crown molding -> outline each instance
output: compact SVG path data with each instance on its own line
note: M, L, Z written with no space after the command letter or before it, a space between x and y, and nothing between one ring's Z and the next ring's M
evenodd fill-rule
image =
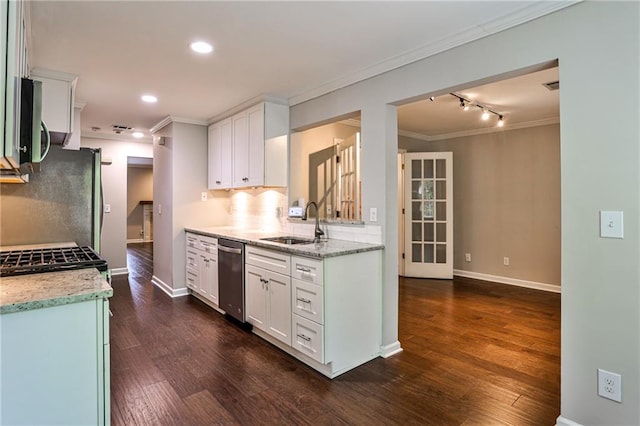
M81 138L95 139L110 140L125 142L142 143L151 144L153 141L152 137L135 138L130 134L116 134L108 133L86 132L81 132Z
M155 125L150 129L150 133L153 134L165 127L169 124L174 123L188 124L205 126L208 124L206 120L196 119L184 117L180 117L171 115L169 115Z
M285 98L280 97L268 94L263 94L250 99L243 102L222 113L215 115L211 117L207 120L207 124L212 124L227 118L260 103L265 102L273 103L286 106L289 106L289 101Z
M500 128L496 127L468 130L448 133L434 136L430 136L414 132L403 130L399 130L398 133L401 136L408 137L414 139L432 142L451 139L455 138L472 136L484 134L488 134L520 129L542 126L552 124L556 124L560 122L559 117L553 117L551 118L513 124L512 125L506 124Z
M289 105L293 106L367 79L435 55L442 52L505 30L519 25L578 3L583 0L569 0L565 1L543 1L537 2L504 16L464 30L446 38L412 49L373 65L345 75L316 86L308 88L293 94L289 98Z

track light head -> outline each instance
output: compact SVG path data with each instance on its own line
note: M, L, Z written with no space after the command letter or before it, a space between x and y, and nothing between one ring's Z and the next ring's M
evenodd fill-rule
M499 119L497 125L498 127L502 127L504 126L504 122L503 117L502 115L499 115Z
M482 120L486 120L485 121L489 119L490 115L489 111L485 108L483 110L482 116Z
M434 98L436 97L433 96L429 97L430 102L431 101L434 101L436 99Z

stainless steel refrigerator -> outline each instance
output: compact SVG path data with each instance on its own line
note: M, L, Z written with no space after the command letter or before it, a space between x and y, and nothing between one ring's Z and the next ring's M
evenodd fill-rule
M0 183L0 246L49 243L74 242L81 246L90 246L99 254L102 215L101 168L101 153L99 149L82 148L78 150L66 150L54 144L41 164L41 172L30 174L28 183L20 184Z

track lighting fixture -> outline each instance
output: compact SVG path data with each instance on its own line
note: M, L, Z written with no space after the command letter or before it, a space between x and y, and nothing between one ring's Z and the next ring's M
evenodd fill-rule
M434 101L435 99L434 95L433 97L432 95L429 99L430 101Z
M455 97L460 101L460 108L466 111L472 106L474 106L482 110L482 114L481 118L485 121L490 118L492 114L498 117L497 127L504 127L504 119L503 115L497 112L492 110L485 106L475 101L472 101L458 94L454 93L448 93Z

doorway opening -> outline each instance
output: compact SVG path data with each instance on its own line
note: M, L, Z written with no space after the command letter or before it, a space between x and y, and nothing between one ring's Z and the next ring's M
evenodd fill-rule
M153 159L140 157L128 157L127 176L127 244L149 242L153 242Z
M559 415L561 246L559 89L558 65L554 64L477 86L471 84L425 96L423 100L398 107L398 128L399 168L408 167L405 157L417 153L453 153L453 240L446 243L453 245L453 279L440 279L436 271L427 269L416 275L405 266L414 256L426 265L425 256L432 256L427 246L437 246L437 232L424 232L436 228L430 217L422 177L413 179L398 170L399 200L399 338L404 349L446 355L460 362L455 368L469 367L467 381L490 387L483 376L490 375L508 395L503 402L512 408L536 397L534 393L542 389L545 407ZM420 205L419 214L413 221L413 205ZM491 397L479 389L473 398ZM429 329L437 331L429 336L423 334ZM531 379L536 375L545 376L538 381Z

